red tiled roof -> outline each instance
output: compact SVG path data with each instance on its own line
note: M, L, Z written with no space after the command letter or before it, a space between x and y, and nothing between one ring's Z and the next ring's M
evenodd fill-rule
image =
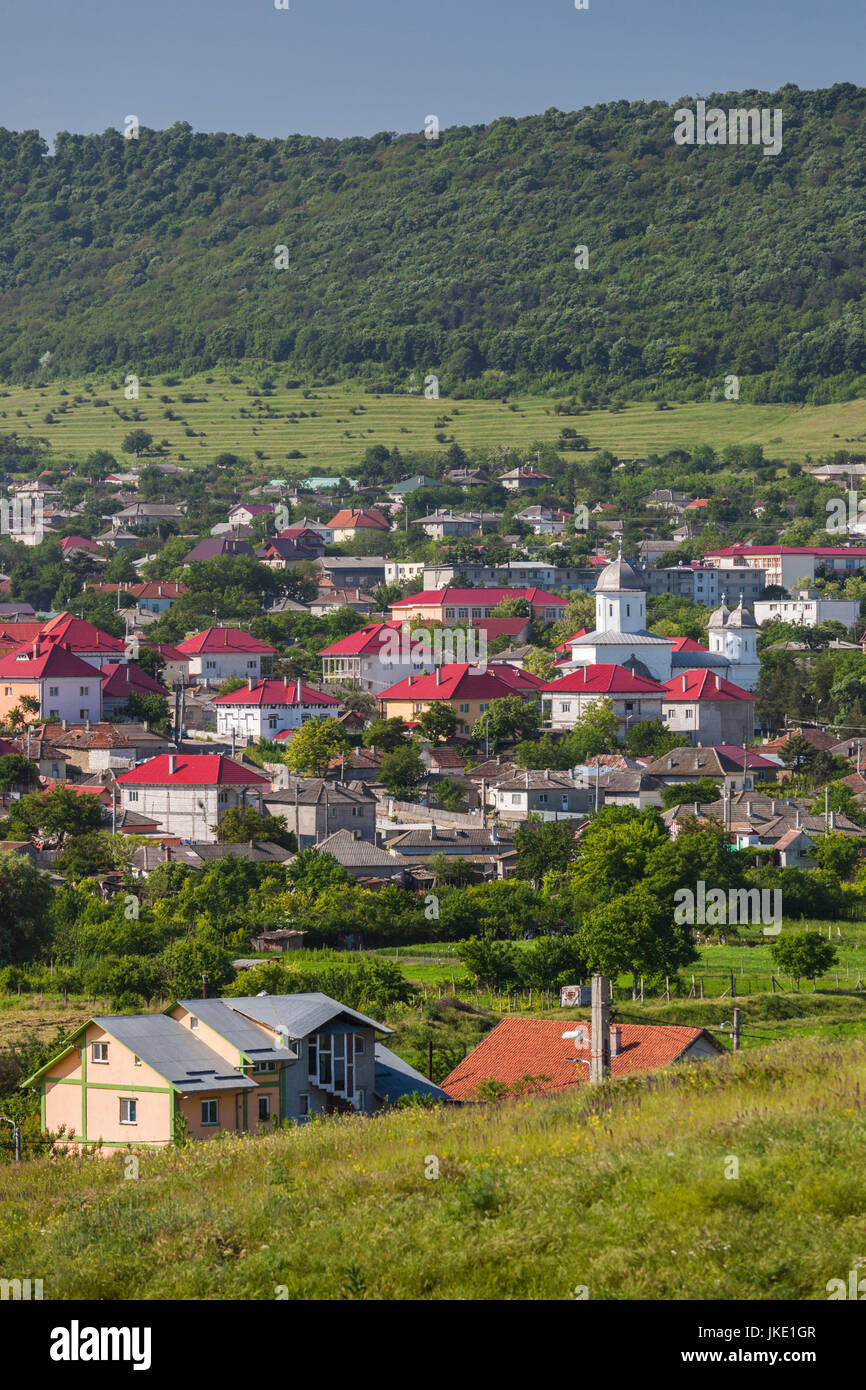
M544 687L547 691L561 693L652 693L663 696L666 688L654 680L634 673L619 665L600 663L583 667L554 681L547 682Z
M77 618L68 612L63 612L41 625L41 635L53 641L59 641L77 653L83 652L106 653L117 652L122 654L125 650L123 641L104 632L88 621Z
M703 646L695 640L684 637L679 637L674 639L670 639L673 652L691 652L708 653L709 649Z
M744 750L739 745L719 744L711 746L716 752L731 759L742 768L745 762L747 767L753 769L779 771L778 764L762 756L754 750Z
M666 701L685 701L706 700L710 701L733 700L756 701L756 695L741 688L719 676L711 670L703 668L689 670L679 674L664 684L664 695Z
M190 659L188 655L170 644L164 643L142 641L140 645L156 652L163 661L172 662L180 662L188 664Z
M562 1019L515 1018L504 1018L440 1085L448 1094L458 1100L477 1100L479 1085L489 1078L512 1086L528 1075L550 1078L535 1084L535 1089L546 1092L588 1083L591 1024ZM705 1029L678 1025L621 1024L622 1051L610 1060L612 1077L654 1070L670 1065L701 1036L712 1037ZM575 1038L563 1039L562 1034L579 1026L585 1029L587 1044L575 1049Z
M99 679L98 671L62 644L51 642L40 642L38 638L35 643L22 646L16 651L0 659L0 680L38 681L48 678L78 678Z
M827 751L836 746L839 741L837 737L832 736L820 729L796 727L791 729L784 735L762 745L762 752L767 753L781 753L790 738L796 735L805 738L816 750Z
M501 679L512 686L516 692L522 693L546 688L546 682L530 671L512 666L507 663L495 663L495 674Z
M270 785L270 779L266 776L248 770L223 754L180 754L161 754L117 777L116 781L121 784L210 786L219 785L242 785L249 784ZM173 760L174 772L170 771L170 760Z
M242 629L226 627L211 627L178 644L178 649L182 654L195 655L202 653L235 652L245 653L274 654L277 649L259 640Z
M254 684L252 688L247 685L234 691L216 697L210 702L214 704L292 706L297 704L312 705L341 704L338 698L297 682L280 680L263 680ZM297 696L300 685L300 698Z
M398 619L387 622L369 624L319 651L319 655L375 655L384 647L390 651L395 641L395 632L399 635L402 621ZM420 638L415 645L420 649Z
M90 552L98 553L99 548L96 542L91 539L76 535L75 536L65 537L61 543L61 552L64 553L74 549L84 549Z
M488 700L506 697L517 693L515 686L499 674L501 667L488 666L486 672L481 672L466 662L440 666L434 674L408 677L382 692L377 698L381 700L411 700L420 702L439 699Z
M156 694L164 697L168 695L167 689L160 684L134 663L105 663L101 669L103 697L124 698L131 693L142 695Z
M342 529L376 529L391 530L390 524L380 511L374 508L357 510L349 509L341 509L327 524L329 528Z
M496 618L479 618L468 620L468 624L473 630L486 632L487 640L491 641L500 636L519 637L532 621L530 617Z
M587 633L587 629L584 627L579 630L570 637L558 645L555 650L558 652L563 652L570 648L570 644Z
M449 604L461 605L469 607L495 605L507 599L524 598L532 605L567 607L568 600L539 588L502 588L464 589L447 587L442 589L423 591L397 601L391 605L392 611L405 607L422 605L433 606Z

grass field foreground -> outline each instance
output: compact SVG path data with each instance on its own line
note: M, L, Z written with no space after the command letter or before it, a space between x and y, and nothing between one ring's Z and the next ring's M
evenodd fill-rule
M866 1166L866 1041L838 1044L810 1040L622 1082L491 1106L393 1112L370 1121L340 1116L258 1138L225 1137L179 1151L142 1155L136 1180L124 1155L45 1159L0 1169L0 1273L41 1277L47 1299L545 1299L827 1299L827 1282L866 1262Z

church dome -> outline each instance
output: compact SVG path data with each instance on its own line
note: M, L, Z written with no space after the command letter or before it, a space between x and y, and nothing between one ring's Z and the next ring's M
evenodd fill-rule
M729 616L726 626L729 628L737 628L741 629L746 628L757 629L758 625L755 619L753 612L749 609L743 607L742 598L739 605Z
M708 628L724 628L731 614L725 603L723 598L721 606L713 612L708 622Z
M602 572L595 588L595 592L619 592L636 591L643 592L644 588L633 568L620 557L605 568Z

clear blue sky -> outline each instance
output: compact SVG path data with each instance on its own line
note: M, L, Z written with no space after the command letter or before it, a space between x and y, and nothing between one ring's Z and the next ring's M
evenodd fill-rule
M422 129L426 114L436 114L443 127L622 99L665 98L752 87L771 89L789 81L808 89L843 81L866 84L866 0L589 0L589 11L575 11L574 0L289 0L289 11L276 11L273 0L0 0L3 78L0 87L0 125L17 130L37 128L50 141L58 130L98 133L135 113L146 126L161 128L185 119L198 129L280 136L297 132L333 136Z

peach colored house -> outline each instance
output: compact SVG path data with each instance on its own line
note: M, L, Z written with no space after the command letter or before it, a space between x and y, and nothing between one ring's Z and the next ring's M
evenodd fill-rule
M320 993L177 1001L163 1013L93 1018L72 1035L63 1051L23 1084L40 1090L42 1127L54 1132L65 1125L64 1146L75 1148L99 1142L107 1153L114 1148L166 1147L182 1132L192 1139L210 1139L223 1132L250 1133L276 1122L303 1122L313 1114L335 1111L369 1113L413 1090L444 1098L443 1092L375 1040L392 1030Z

